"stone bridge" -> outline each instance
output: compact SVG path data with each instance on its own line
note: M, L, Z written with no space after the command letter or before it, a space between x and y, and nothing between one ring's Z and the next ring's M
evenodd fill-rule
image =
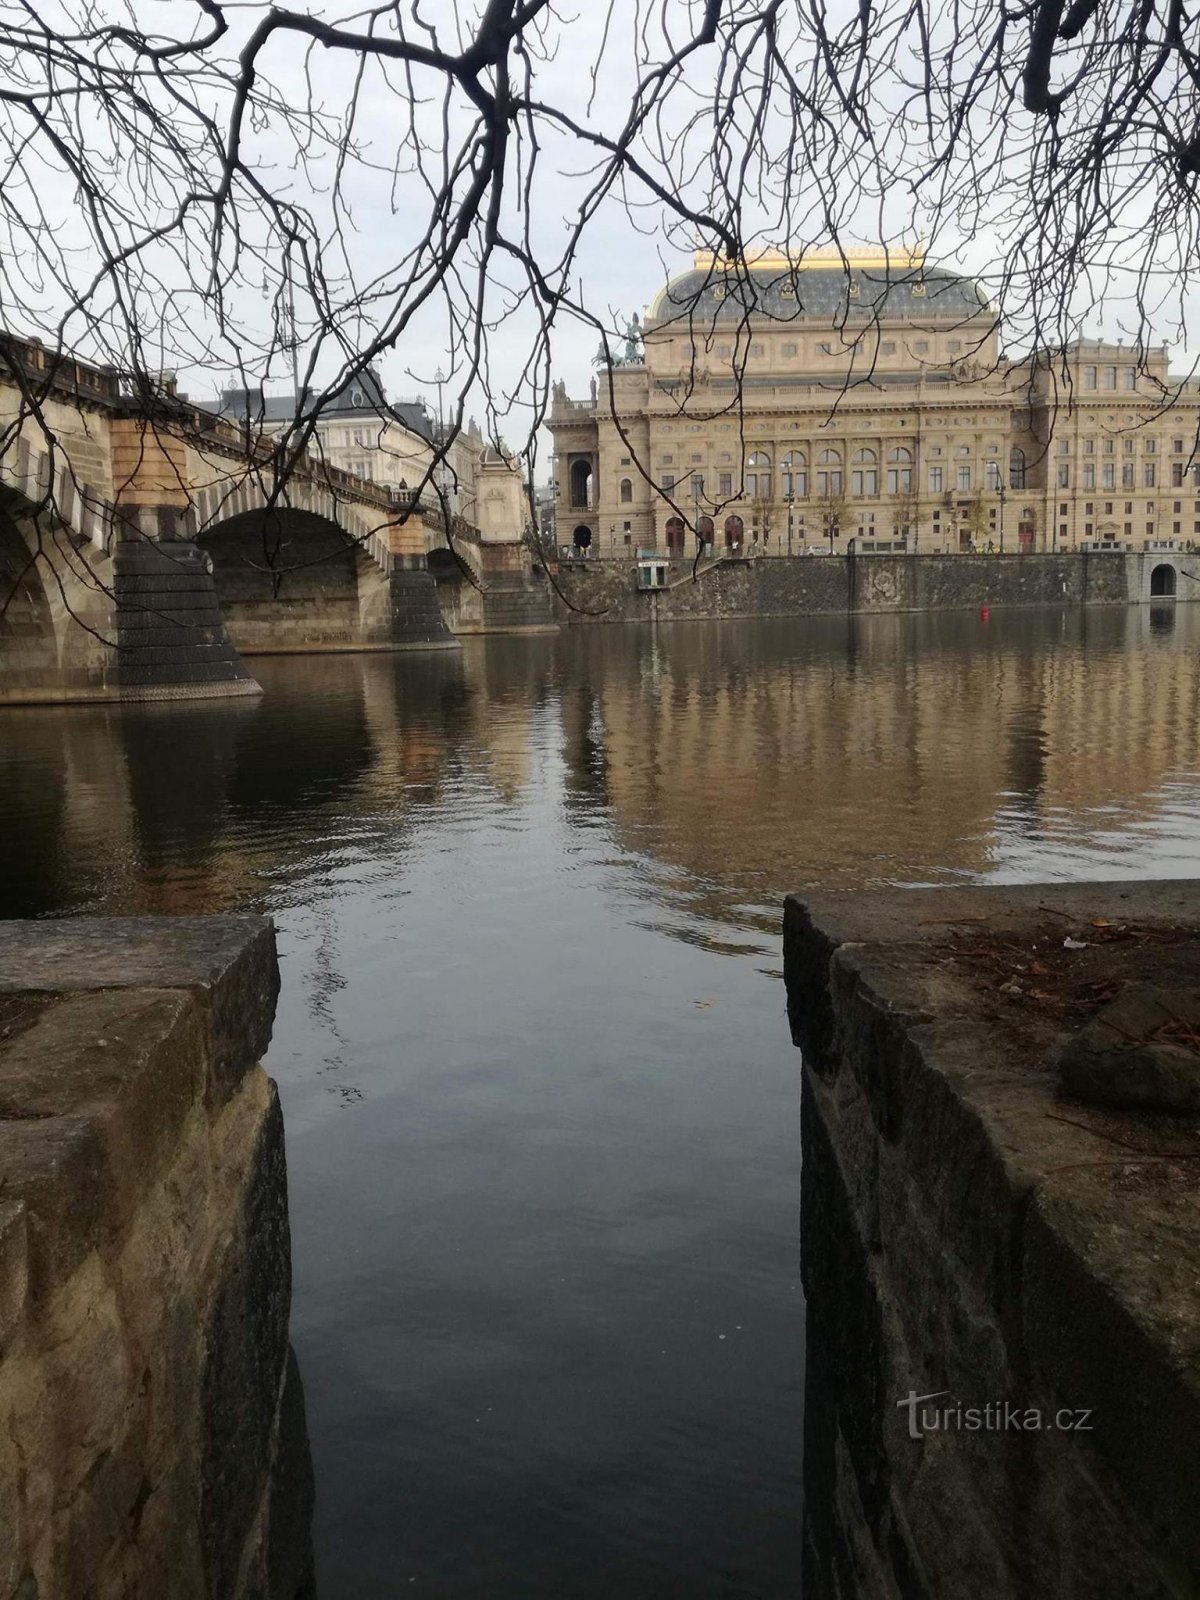
M536 582L519 532L493 540L428 503L391 493L306 455L284 474L269 443L248 440L238 427L164 389L150 396L114 369L90 366L31 342L0 336L0 703L100 699L189 698L259 692L241 652L453 648L458 641L445 620L439 592L464 632L505 625L506 597L519 591L532 625L550 623L548 597Z

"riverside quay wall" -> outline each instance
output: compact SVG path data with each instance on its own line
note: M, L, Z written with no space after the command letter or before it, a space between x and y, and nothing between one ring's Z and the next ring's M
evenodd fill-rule
M1184 1599L1200 1590L1200 885L1129 883L887 892L786 903L785 972L792 1034L803 1053L802 1273L807 1305L804 1592L828 1600Z
M272 925L259 918L135 918L0 924L0 1597L11 1600L293 1600L311 1595L311 1479L300 1385L288 1342L290 1263L283 1134L276 1091L258 1063L270 1037L278 980Z
M858 612L897 612L1015 606L1139 603L1162 599L1166 603L1200 598L1200 553L1065 552L1058 554L996 555L829 556L729 558L703 563L694 582L692 560L661 560L666 587L639 591L636 561L564 561L559 565L557 583L576 611L560 610L569 622L624 622Z

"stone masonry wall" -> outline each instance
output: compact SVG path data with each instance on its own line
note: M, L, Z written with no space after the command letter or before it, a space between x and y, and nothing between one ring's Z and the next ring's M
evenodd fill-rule
M561 588L582 611L565 613L570 622L613 622L832 613L850 611L893 612L1021 605L1125 603L1130 597L1125 555L1099 553L1086 555L962 556L758 558L707 565L693 583L691 560L669 562L669 588L655 593L637 592L634 562L563 562L558 575Z
M278 979L272 928L258 918L138 918L0 924L0 1596L14 1600L295 1600L311 1594L311 1481L298 1376L288 1346L290 1263L283 1133L275 1087L256 1063L269 1039Z
M1053 1063L1078 1020L1131 977L1194 983L1200 939L1200 889L1186 882L908 891L787 901L784 971L793 1036L803 1051L802 1271L807 1306L804 1593L825 1600L1182 1600L1200 1593L1200 1213L1196 1203L1199 1118L1081 1104L1064 1093Z

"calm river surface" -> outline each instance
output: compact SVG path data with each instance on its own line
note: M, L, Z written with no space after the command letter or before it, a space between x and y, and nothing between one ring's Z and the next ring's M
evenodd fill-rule
M780 970L780 901L788 889L1200 873L1200 606L1147 609L709 624L472 641L458 654L260 659L261 703L0 712L0 911L6 916L257 910L278 920L284 987L268 1066L280 1083L287 1125L295 1275L293 1333L305 1384L317 1490L316 1535L320 1600L417 1595L515 1600L796 1595L798 1588L804 1314L798 1277L798 1061L788 1042Z

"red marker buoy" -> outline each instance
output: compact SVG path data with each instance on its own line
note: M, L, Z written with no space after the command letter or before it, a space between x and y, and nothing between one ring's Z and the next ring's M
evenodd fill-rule
M989 618L989 608L986 603L980 606L980 620L986 623Z

